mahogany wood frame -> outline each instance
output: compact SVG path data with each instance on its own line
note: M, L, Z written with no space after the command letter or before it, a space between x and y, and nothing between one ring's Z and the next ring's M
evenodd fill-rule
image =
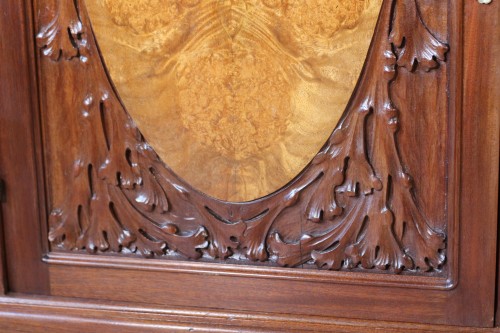
M143 274L130 270L131 266L118 271L83 264L83 269L77 266L82 262L78 256L70 258L74 267L48 264L41 262L42 255L47 252L46 243L40 236L47 233L40 229L41 216L47 216L44 207L44 191L38 107L34 34L31 0L20 2L9 0L0 4L3 15L0 25L3 32L0 53L1 72L0 175L7 185L7 199L2 208L6 238L3 239L6 252L5 263L8 284L3 284L4 290L17 292L1 299L0 322L3 328L21 326L19 318L29 319L24 325L38 331L42 323L51 322L57 324L65 316L75 324L97 325L101 323L120 322L125 326L139 323L152 328L182 329L183 324L168 324L167 314L157 308L170 308L172 321L186 322L186 318L181 309L196 303L205 288L193 277L160 271ZM495 85L499 78L489 68L494 68L495 30L498 25L498 1L483 7L474 1L465 1L458 11L452 15L453 39L462 43L450 43L453 52L464 55L463 61L453 63L450 91L450 108L457 110L455 139L459 144L459 167L451 184L461 184L455 197L456 217L460 227L458 254L458 281L450 290L386 289L362 286L345 290L345 286L333 285L329 291L310 284L322 297L306 297L301 300L309 307L296 322L296 328L307 327L309 321L319 324L308 329L332 329L347 325L353 331L363 326L374 328L378 325L393 325L395 331L410 327L403 324L373 323L365 321L324 319L327 317L364 317L363 311L346 311L344 307L366 302L371 319L392 320L407 322L416 321L407 313L419 313L427 323L443 323L486 327L493 324L498 196L498 148L499 116L494 94L488 94L486 88L479 91L474 87ZM219 277L215 274L202 280L221 290L239 292L241 297L253 297L254 289L264 286L269 295L283 301L259 308L237 303L232 304L249 315L250 321L237 319L235 325L226 322L236 314L219 309L212 312L217 319L204 318L200 312L189 310L187 322L200 321L199 329L220 327L219 331L229 331L239 326L249 330L258 330L253 322L266 322L264 329L278 330L277 326L293 319L278 314L289 312L292 304L277 291L282 289L301 290L301 281L269 281L261 283L239 277ZM107 301L85 319L79 312L95 301L78 301L70 305L39 296L32 300L27 295L45 294L72 297L96 298L109 296L108 287L125 276L130 280L119 286L124 295ZM183 302L171 303L157 295L161 288L146 292L135 283L147 277L154 282L156 278L168 276L182 278L171 283ZM153 303L139 307L127 304L111 309L115 301L140 301L148 295ZM116 319L121 310L150 319ZM332 306L326 300L340 296L346 301L340 306ZM148 326L147 321L159 316L165 321L159 325ZM395 317L391 310L404 305L406 313ZM216 308L225 306L223 300L215 300L211 305ZM260 311L268 312L265 320L258 315ZM116 263L108 263L107 267L120 266L121 260ZM112 319L98 318L113 313ZM486 32L492 38L478 38ZM384 296L373 293L384 290ZM104 288L95 288L101 282Z

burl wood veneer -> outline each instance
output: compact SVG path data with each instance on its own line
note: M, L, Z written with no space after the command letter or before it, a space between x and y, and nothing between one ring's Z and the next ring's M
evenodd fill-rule
M277 190L293 179L312 159L325 143L344 111L362 69L381 5L382 0L316 0L312 1L242 0L235 1L193 0L189 1L167 0L93 0L86 1L94 31L111 77L127 109L145 137L166 164L195 188L222 200L247 201L261 197Z

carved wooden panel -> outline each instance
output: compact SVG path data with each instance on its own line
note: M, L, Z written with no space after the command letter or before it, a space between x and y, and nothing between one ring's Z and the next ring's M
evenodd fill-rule
M312 264L325 269L377 269L399 273L405 270L413 273L440 272L446 260L446 226L428 219L418 184L409 173L403 157L412 158L412 152L404 149L398 139L415 124L402 122L408 114L419 111L398 106L397 99L405 106L405 97L398 88L400 77L416 76L412 84L423 84L429 92L437 90L435 72L442 70L448 47L426 24L425 12L417 0L384 0L369 52L356 88L343 115L323 148L294 180L271 195L246 203L228 203L208 197L180 178L162 161L145 139L126 109L108 74L91 27L85 1L41 0L39 4L37 41L41 54L42 105L46 113L44 129L51 215L49 239L53 250L124 253L137 253L147 256L212 260L237 260L244 263L260 262L291 267ZM425 133L417 133L416 150Z

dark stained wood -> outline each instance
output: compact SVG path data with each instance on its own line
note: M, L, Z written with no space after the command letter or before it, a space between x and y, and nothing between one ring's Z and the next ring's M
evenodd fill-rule
M0 27L2 34L0 42L0 178L4 179L6 187L6 199L2 208L8 282L10 290L21 292L46 293L48 289L47 267L41 260L43 229L40 222L43 215L40 208L44 206L42 182L39 171L41 146L38 138L39 127L36 122L38 109L36 87L36 81L31 12L31 1L1 1L0 6Z

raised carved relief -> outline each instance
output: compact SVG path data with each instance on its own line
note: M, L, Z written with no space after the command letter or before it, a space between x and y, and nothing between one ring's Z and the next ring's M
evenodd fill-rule
M417 207L412 177L406 172L397 139L401 112L391 99L392 83L400 71L423 72L438 69L448 49L426 28L415 1L384 0L369 53L357 87L343 116L325 145L303 172L282 189L266 197L246 203L228 203L213 199L197 191L181 179L162 162L151 146L147 143L124 107L110 81L90 26L84 1L62 2L44 1L40 12L38 42L43 55L49 56L42 64L61 77L70 68L73 91L60 97L70 108L69 112L78 113L79 124L73 124L79 146L65 149L72 157L73 165L62 166L72 170L71 181L61 185L68 191L66 196L58 196L50 217L50 238L53 248L94 252L134 252L149 256L181 255L190 259L205 257L225 259L229 257L243 261L266 261L292 267L311 262L322 268L339 270L361 267L366 269L426 271L440 269L444 262L446 241L444 232L431 228L421 207ZM230 35L238 33L239 23L227 18L223 21ZM263 1L270 6L276 6L278 1ZM186 1L186 5L196 5L198 1Z
M164 1L96 0L87 2L87 7L99 48L113 82L130 115L161 159L183 179L197 189L218 199L236 202L249 201L279 190L303 170L324 144L342 115L362 69L383 0L341 1L337 0L291 1L234 0L230 1L201 0L187 5L177 0Z

